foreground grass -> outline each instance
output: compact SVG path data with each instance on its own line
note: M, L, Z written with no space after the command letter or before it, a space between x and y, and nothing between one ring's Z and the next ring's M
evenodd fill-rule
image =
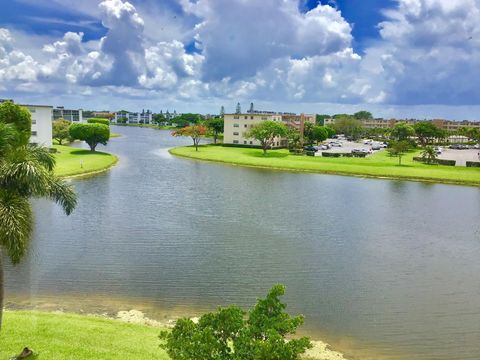
M114 165L119 160L116 156L111 154L100 152L91 152L88 150L75 148L67 146L54 145L53 147L58 151L55 155L57 163L55 170L56 175L64 177L93 173L105 170Z
M157 328L88 316L68 314L46 313L26 311L6 311L0 341L0 359L8 359L17 354L26 346L30 347L38 354L37 359L88 359L102 360L115 359L169 359L165 352L159 348L159 341L158 336L161 329Z
M180 147L169 150L174 155L201 160L213 161L237 165L284 170L334 174L412 180L471 185L480 186L480 169L476 168L454 167L438 165L428 165L412 161L412 157L418 156L419 152L412 152L402 157L402 165L398 166L398 158L391 158L385 150L366 158L331 158L300 156L290 155L287 149L271 150L264 157L261 149L204 145L196 152L194 147Z

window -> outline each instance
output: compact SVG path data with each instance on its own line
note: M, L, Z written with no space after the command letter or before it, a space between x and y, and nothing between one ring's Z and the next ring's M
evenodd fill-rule
M235 136L238 136L239 134L239 132L233 132L234 137Z
M252 121L254 118L252 115L251 117Z
M239 126L238 122L237 124L236 122L233 126L233 127L238 128Z
M31 121L32 125L35 124L36 124L36 119L32 119Z
M32 131L31 134L33 136L37 136L37 131Z
M244 144L247 144L247 141L244 141Z
M235 144L238 144L240 142L237 140L233 140L234 145Z
M253 143L253 141L250 141L250 145L254 144Z
M246 124L244 126L246 129L248 125Z
M246 119L248 119L248 116L243 117Z
M265 117L262 117L261 120L267 120L269 118Z

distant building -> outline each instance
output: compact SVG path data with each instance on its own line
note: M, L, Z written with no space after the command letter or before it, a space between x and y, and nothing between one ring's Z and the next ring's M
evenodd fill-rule
M123 111L115 113L114 122L117 123L140 124L151 124L152 122L152 113L150 110L144 111L140 112L131 112Z
M299 129L301 126L302 116L303 116L304 123L310 122L309 123L315 124L316 115L301 115L290 113L281 113L256 111L243 114L224 114L224 144L231 144L253 146L260 146L260 142L246 137L246 132L250 130L252 126L267 120L281 122L291 127ZM287 139L283 138L274 139L273 147L283 147L287 146Z
M43 146L48 147L52 147L52 130L53 110L53 106L41 105L26 105L18 104L28 109L31 114L32 121L32 125L30 142Z
M73 122L84 122L83 117L83 110L81 109L76 110L66 109L62 106L63 107L57 107L53 109L53 119L56 120L62 118L68 121Z

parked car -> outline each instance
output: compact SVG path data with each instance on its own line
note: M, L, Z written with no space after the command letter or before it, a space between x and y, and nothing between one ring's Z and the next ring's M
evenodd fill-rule
M329 144L333 147L342 147L342 143L337 141L338 142L333 142Z
M370 145L374 142L371 140L365 140L364 143L364 145Z
M304 146L304 151L306 151L317 152L318 150L313 146L306 146L305 148Z
M373 144L371 148L373 150L380 150L383 148L379 145L381 144Z
M434 149L437 155L438 155L442 154L443 148L441 147L435 147Z
M474 146L473 144L473 149L480 149L480 145L479 144L475 144Z

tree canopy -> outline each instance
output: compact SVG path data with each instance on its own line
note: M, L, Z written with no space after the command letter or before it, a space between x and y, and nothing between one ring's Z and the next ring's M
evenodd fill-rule
M279 297L285 294L285 287L281 285L274 285L265 298L258 300L254 308L249 311L247 319L242 309L236 306L221 308L216 312L204 314L196 324L190 319L179 319L171 332L164 331L160 335L162 346L173 360L202 360L206 359L219 360L298 360L303 353L312 346L309 338L305 337L286 340L286 336L295 334L298 327L303 324L304 320L303 316L292 317L285 312L286 304L282 303Z
M445 132L430 121L422 121L415 124L414 127L415 133L419 140L422 146L424 146L432 142L436 138L441 138L445 136Z
M219 134L223 133L224 131L224 121L222 117L216 117L206 120L205 123L206 127L209 129L213 136L214 142L216 145Z
M360 138L363 131L362 123L357 119L349 115L345 116L342 115L336 118L335 123L333 126L336 133L344 134L344 135L353 137L354 139Z
M286 126L282 123L270 120L266 120L259 123L255 125L247 132L246 137L248 138L252 138L260 142L264 155L266 155L268 150L273 144L276 138L286 136L288 131Z
M393 128L390 133L390 137L394 140L398 141L402 141L406 140L415 135L415 131L413 127L405 123L397 123Z
M69 128L71 124L72 123L68 121L61 118L57 120L55 120L52 124L52 138L57 141L59 145L62 145L62 142L70 137L69 130Z
M201 125L194 125L181 128L172 132L172 136L178 136L191 137L192 140L195 147L196 151L198 151L198 147L201 137L206 135L208 131L207 127L203 126L205 125L199 124Z
M110 130L109 126L97 123L92 123L84 124L78 123L80 124L72 124L69 129L70 136L74 139L82 140L86 142L89 146L91 151L94 152L98 144L106 145L110 137Z
M360 111L353 114L353 117L359 120L368 119L373 119L373 117L372 113L364 110L362 111Z
M10 101L5 101L0 106L0 122L7 124L11 124L16 128L15 136L17 140L17 145L24 145L28 143L31 135L31 124L32 126L31 116L30 112L24 107L17 105Z
M96 123L105 125L109 126L110 125L110 121L108 119L102 118L91 118L86 121L89 123Z
M306 140L308 144L312 145L314 143L318 143L324 141L328 138L328 132L326 128L322 126L314 125L310 123L305 123L304 132L305 140Z

